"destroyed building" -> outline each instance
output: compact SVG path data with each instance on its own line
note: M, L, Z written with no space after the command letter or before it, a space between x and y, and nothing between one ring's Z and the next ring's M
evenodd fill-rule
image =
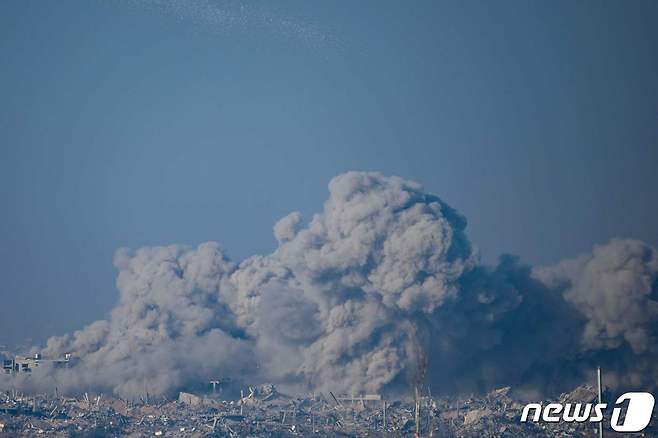
M36 368L40 366L49 366L55 368L68 368L72 363L72 356L70 353L66 353L63 358L51 359L43 358L40 353L36 353L33 357L16 356L12 359L3 359L3 372L6 374L31 373Z
M388 399L379 394L358 394L350 395L318 392L301 396L283 394L272 383L245 387L237 399L226 399L209 387L205 393L180 392L176 400L162 397L132 401L105 395L84 393L81 397L66 397L56 394L25 395L16 391L8 391L0 396L0 437L15 437L45 436L54 437L97 436L118 437L122 436L211 437L300 437L306 436L341 437L413 437L416 432L422 437L466 438L496 437L507 438L527 437L532 438L587 438L597 436L597 423L578 423L520 422L525 402L519 400L510 387L500 388L480 396L422 396L417 403L412 399ZM544 403L587 403L597 399L597 391L591 386L583 385ZM609 422L604 425L605 437L658 437L655 420L642 433L620 435L609 428ZM614 400L613 394L606 394L606 400Z
M66 353L63 358L51 359L43 358L40 353L36 353L33 357L16 356L12 359L3 359L3 372L6 374L31 373L36 368L40 366L49 366L55 368L68 368L72 363L72 356L70 353Z

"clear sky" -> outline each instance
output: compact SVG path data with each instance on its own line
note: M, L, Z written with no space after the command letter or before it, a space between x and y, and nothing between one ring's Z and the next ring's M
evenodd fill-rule
M116 301L112 257L116 248L218 240L235 260L274 249L273 222L296 209L307 218L322 207L330 177L348 170L376 170L416 180L467 216L470 236L488 263L503 253L515 253L530 263L549 263L579 254L614 237L631 237L658 244L658 3L654 1L353 1L57 0L3 0L0 9L0 345L64 333L106 315Z

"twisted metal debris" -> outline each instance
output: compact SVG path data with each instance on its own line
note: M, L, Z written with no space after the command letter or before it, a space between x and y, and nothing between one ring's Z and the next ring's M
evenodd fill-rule
M513 397L513 391L508 387L493 391L483 396L461 397L421 397L420 410L416 418L414 400L386 400L377 395L364 394L349 396L330 393L317 393L298 398L280 393L273 384L243 388L241 398L226 400L216 393L198 394L181 392L177 400L143 398L133 401L88 394L75 398L50 394L26 395L11 391L3 394L0 400L0 436L33 436L68 437L107 436L225 437L362 436L382 437L387 436L414 436L417 417L420 436L433 437L570 437L582 438L596 436L596 423L523 423L519 421L524 403ZM596 391L591 386L581 386L559 397L560 402L590 402L596 398ZM657 437L658 429L654 420L644 432L625 436ZM606 437L618 436L608 429Z

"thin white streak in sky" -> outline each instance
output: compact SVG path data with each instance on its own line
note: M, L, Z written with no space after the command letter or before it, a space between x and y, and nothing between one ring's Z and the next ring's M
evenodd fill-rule
M111 0L117 3L151 11L173 17L182 22L192 24L197 28L212 32L226 33L236 31L244 31L265 30L286 39L297 40L313 48L320 48L332 46L338 46L338 40L335 35L324 27L301 18L295 17L269 5L254 3L248 4L242 1L222 0Z

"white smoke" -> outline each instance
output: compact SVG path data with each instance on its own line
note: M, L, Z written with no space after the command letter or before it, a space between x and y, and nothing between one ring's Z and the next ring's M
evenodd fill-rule
M434 195L428 194L416 183L375 173L351 172L333 178L324 210L304 225L300 213L288 214L273 227L279 246L271 255L250 257L239 264L230 261L215 242L192 248L174 246L117 251L119 302L108 321L99 321L76 333L50 339L43 354L56 356L70 351L82 361L70 370L41 370L28 378L0 379L0 387L18 386L36 390L45 385L71 391L98 389L126 397L168 393L224 376L339 392L406 390L410 377L417 371L419 346L429 359L428 380L438 392L482 390L511 383L539 390L556 389L578 379L595 360L614 354L614 382L629 385L654 385L658 380L656 344L658 258L655 249L641 242L617 240L594 249L594 253L550 267L532 269L507 256L496 267L481 266L465 234L466 220Z

